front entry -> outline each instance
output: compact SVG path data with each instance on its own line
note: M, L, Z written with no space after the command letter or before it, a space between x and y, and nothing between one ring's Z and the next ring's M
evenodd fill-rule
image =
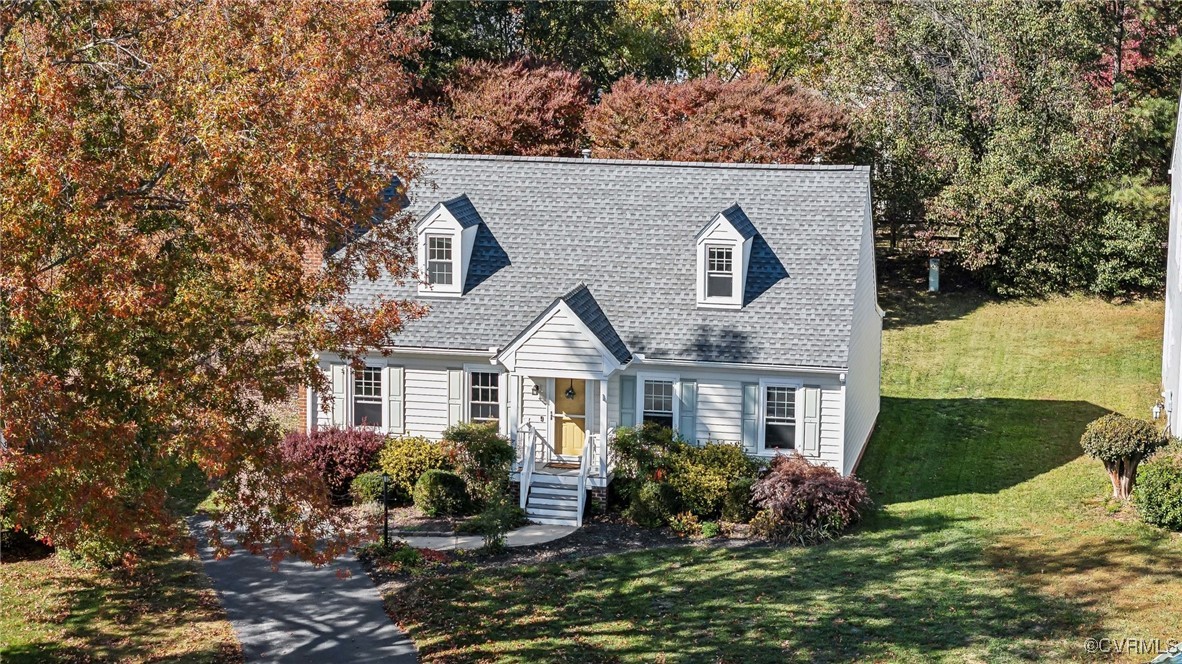
M586 423L586 380L555 379L554 422L555 450L559 455L576 457L581 455L585 441Z

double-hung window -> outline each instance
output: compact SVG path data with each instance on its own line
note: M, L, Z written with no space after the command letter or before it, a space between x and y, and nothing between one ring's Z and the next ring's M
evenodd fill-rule
M497 421L500 417L499 374L494 372L470 372L469 416L471 421L476 422Z
M713 246L706 247L707 255L706 286L706 297L710 298L721 297L729 298L733 295L734 287L734 251L733 247Z
M453 285L453 255L452 238L444 236L427 236L427 274L428 282L433 285Z
M643 383L643 410L642 421L654 423L665 427L674 428L674 381L670 380L650 379L645 379Z
M382 377L383 371L381 367L366 367L354 373L353 408L353 425L360 426L382 427Z
M770 450L790 450L795 448L796 418L796 388L784 386L769 385L764 388L765 405L764 428L764 448Z

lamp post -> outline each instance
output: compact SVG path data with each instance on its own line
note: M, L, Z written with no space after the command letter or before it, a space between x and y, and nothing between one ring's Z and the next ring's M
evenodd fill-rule
M384 513L383 536L383 548L389 549L389 524L388 515L389 511L388 506L388 483L389 479L387 473L383 472L382 477L382 498Z

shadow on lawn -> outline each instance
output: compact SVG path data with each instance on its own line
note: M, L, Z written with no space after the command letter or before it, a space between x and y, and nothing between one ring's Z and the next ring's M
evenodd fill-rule
M147 553L135 571L118 568L106 572L75 568L64 562L54 561L53 578L41 582L47 592L63 595L69 610L68 615L44 616L45 620L62 625L67 642L42 642L5 650L1 658L6 662L157 660L161 655L157 648L173 648L189 639L202 637L199 626L224 619L218 598L208 587L195 561L164 551L153 551ZM198 662L236 662L242 659L235 642L211 643L208 648L173 657L175 661ZM176 630L185 630L185 635L175 634Z
M971 652L982 660L1042 658L1069 648L1069 639L1090 616L1069 601L1029 591L996 573L981 549L984 540L971 523L937 515L902 517L887 514L873 530L813 548L689 547L587 559L569 564L481 571L418 581L389 600L395 614L423 650L426 660L482 661L507 655L519 661L659 661L662 656L693 662L850 661L856 659L922 659Z
M900 503L949 495L976 493L995 493L1070 462L1082 454L1078 443L1086 424L1109 411L1088 402L991 398L977 399L917 399L884 397L876 430L856 474L867 482L873 497L878 504Z

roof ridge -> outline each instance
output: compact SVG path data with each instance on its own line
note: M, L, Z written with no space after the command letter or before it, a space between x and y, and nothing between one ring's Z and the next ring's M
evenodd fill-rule
M686 161L658 160L617 159L539 156L495 155L423 152L412 155L420 158L442 160L497 161L592 165L619 165L697 168L713 168L743 170L794 170L869 171L869 165L843 164L816 164L812 163L800 164Z

